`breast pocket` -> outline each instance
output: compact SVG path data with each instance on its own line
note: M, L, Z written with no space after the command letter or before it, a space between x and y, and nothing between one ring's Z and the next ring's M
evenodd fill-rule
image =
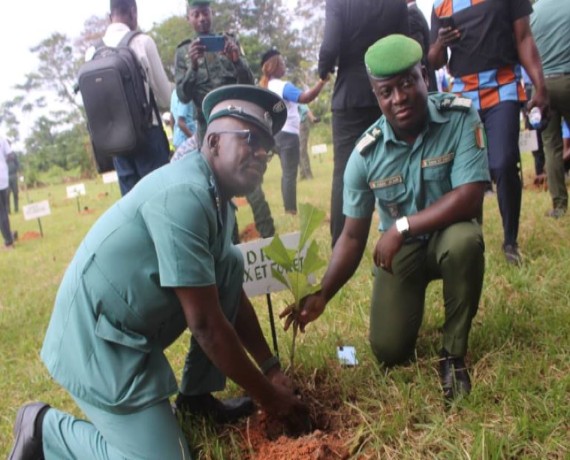
M440 157L422 160L422 178L424 190L425 202L425 206L428 206L444 194L451 191L451 170L454 154L452 153Z
M404 214L404 203L406 199L406 187L405 183L399 183L397 184L389 185L374 189L374 193L381 211L388 214L392 218L397 218Z

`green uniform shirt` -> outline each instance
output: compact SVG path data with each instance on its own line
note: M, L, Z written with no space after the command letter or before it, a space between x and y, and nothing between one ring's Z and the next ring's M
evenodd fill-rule
M530 18L530 22L533 36L541 58L544 75L551 75L561 73L570 73L570 46L568 46L568 39L570 32L570 2L557 0L541 0L533 4L534 11Z
M199 62L197 70L193 70L188 54L192 40L186 40L178 45L175 56L175 76L177 95L183 103L193 102L196 109L195 116L199 126L199 138L202 139L205 131L205 122L201 108L204 97L211 91L221 86L233 84L254 84L253 75L243 55L235 64L223 54L219 52L206 52Z
M187 327L181 306L172 288L217 285L217 272L230 260L234 263L237 257L242 268L231 275L243 281L243 263L240 251L230 243L235 220L233 204L221 205L211 170L201 154L195 153L155 171L141 180L134 189L106 212L95 224L82 242L65 274L57 295L54 309L46 335L41 356L53 377L73 395L95 406L115 413L126 413L152 405L177 391L177 384L172 370L163 352Z
M397 139L391 127L383 116L365 132L358 142L348 161L344 177L343 213L350 218L363 218L371 216L376 203L380 214L380 231L386 231L399 217L412 215L432 204L449 191L464 184L490 180L483 128L477 113L470 105L471 101L446 94L429 94L428 99L428 124L412 146Z

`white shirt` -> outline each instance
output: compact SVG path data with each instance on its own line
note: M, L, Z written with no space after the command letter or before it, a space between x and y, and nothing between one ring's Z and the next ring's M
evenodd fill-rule
M168 110L170 106L170 97L175 85L170 82L163 67L156 45L152 38L144 34L137 34L131 41L129 46L136 54L147 76L147 81L152 89L156 102L160 109L164 110ZM108 46L116 47L122 39L130 30L126 24L120 23L112 23L108 26L102 41ZM96 49L92 47L86 52L86 60L91 59ZM160 125L161 121L157 119L153 112L153 124ZM148 86L145 82L146 87L148 93Z
M284 94L285 85L289 83L289 82L279 79L274 78L268 81L268 89L284 99L287 110L287 119L281 131L296 134L298 135L300 131L300 117L298 109L298 103L285 99Z
M7 161L8 156L12 151L10 146L6 139L0 136L0 190L8 189L9 185L9 175Z

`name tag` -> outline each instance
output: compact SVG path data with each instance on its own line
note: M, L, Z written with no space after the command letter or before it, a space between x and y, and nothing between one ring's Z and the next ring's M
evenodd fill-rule
M422 160L421 167L424 168L432 167L444 164L449 163L452 161L454 157L454 153L449 153L442 156L433 158L429 158Z
M369 185L371 189L378 189L383 188L402 183L404 178L400 175L396 175L398 176L393 176L388 178L375 180L370 182Z

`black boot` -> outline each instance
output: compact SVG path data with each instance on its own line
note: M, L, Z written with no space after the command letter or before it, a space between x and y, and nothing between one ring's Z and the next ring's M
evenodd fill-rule
M14 428L14 445L10 454L7 460L36 460L44 458L43 454L41 425L44 416L50 406L40 402L25 404L18 411Z
M459 396L465 396L469 394L471 390L471 383L469 374L463 357L456 357L452 356L443 348L440 353L439 370L444 397L448 402Z

